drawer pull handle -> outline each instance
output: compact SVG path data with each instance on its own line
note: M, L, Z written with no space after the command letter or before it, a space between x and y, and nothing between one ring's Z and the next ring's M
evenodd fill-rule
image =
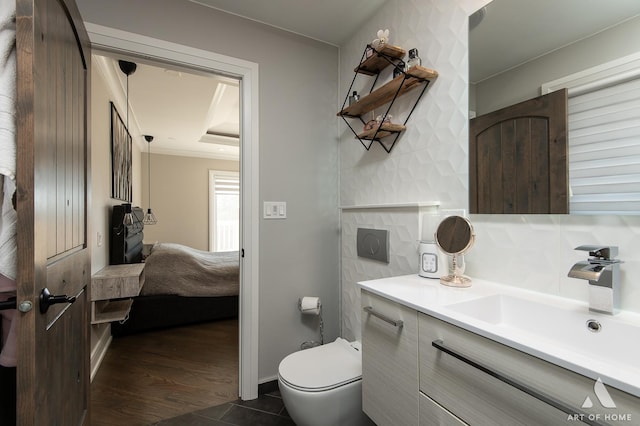
M432 346L445 353L495 378L533 397L571 416L579 415L581 422L595 426L602 426L602 424L590 419L589 414L575 409L552 397L532 388L493 369L470 359L463 355L445 346L443 341L439 339L432 341Z
M374 316L394 326L399 328L403 327L403 321L401 320L394 320L383 314L375 311L372 306L368 306L363 308L363 310L369 314Z

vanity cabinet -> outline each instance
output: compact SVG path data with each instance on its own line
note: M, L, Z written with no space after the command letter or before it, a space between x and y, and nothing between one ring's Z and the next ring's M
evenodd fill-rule
M363 410L378 426L417 425L419 410L418 379L418 317L416 311L363 290L362 294L362 344Z
M609 385L603 386L616 407L606 408L606 400L601 391L596 391L596 381L561 367L369 292L362 289L362 309L369 307L387 319L405 321L400 328L363 310L362 348L363 370L363 410L379 425L418 425L422 426L443 425L565 425L569 424L622 425L637 424L640 419L640 399Z
M420 391L434 402L430 405L423 404L424 411L420 413L422 425L439 424L428 421L432 416L441 415L442 409L468 424L507 424L511 425L524 424L556 425L567 424L567 415L537 399L516 389L481 370L433 346L431 342L436 342L473 362L482 363L508 377L519 378L533 388L544 389L548 387L542 376L536 373L540 361L494 342L426 315L420 313ZM574 401L577 408L582 402ZM585 394L577 397L584 399Z
M456 424L452 417L461 422L476 425L493 425L497 424L528 425L606 424L630 424L630 419L640 419L640 407L636 397L608 386L606 390L615 404L616 408L604 408L594 392L594 380L427 315L419 313L419 351L420 391L430 403L421 403L420 425L447 424ZM582 408L587 396L594 405L590 408ZM448 422L439 423L432 420L444 417ZM570 415L552 405L561 405ZM509 383L494 377L491 373L498 375ZM514 386L521 386L525 391Z
M133 302L132 298L138 296L145 280L144 271L144 263L131 264L108 265L92 276L91 291L91 323L94 324L125 320L129 313Z

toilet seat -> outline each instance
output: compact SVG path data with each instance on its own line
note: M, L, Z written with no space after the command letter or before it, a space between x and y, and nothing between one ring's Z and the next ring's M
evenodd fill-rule
M308 392L321 392L337 388L362 379L362 372L361 353L357 344L352 344L344 339L338 337L335 342L291 354L283 359L279 366L279 377L287 385L298 390Z

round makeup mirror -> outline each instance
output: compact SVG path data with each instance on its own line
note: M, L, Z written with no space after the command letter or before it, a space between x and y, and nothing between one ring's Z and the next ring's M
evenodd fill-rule
M465 254L472 247L475 240L475 235L473 227L469 220L460 216L451 216L444 219L439 225L435 234L435 239L438 246L444 253L452 256L452 263L451 274L441 277L440 282L445 285L456 287L467 287L471 286L471 279L463 275L464 271L464 266L459 256Z

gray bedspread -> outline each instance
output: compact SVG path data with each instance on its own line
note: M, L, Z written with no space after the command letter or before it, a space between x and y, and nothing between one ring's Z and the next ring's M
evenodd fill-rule
M141 295L152 295L163 294L196 297L211 297L239 295L239 252L220 252L216 253L198 250L183 245L172 243L156 243L145 261L145 282L141 290Z

